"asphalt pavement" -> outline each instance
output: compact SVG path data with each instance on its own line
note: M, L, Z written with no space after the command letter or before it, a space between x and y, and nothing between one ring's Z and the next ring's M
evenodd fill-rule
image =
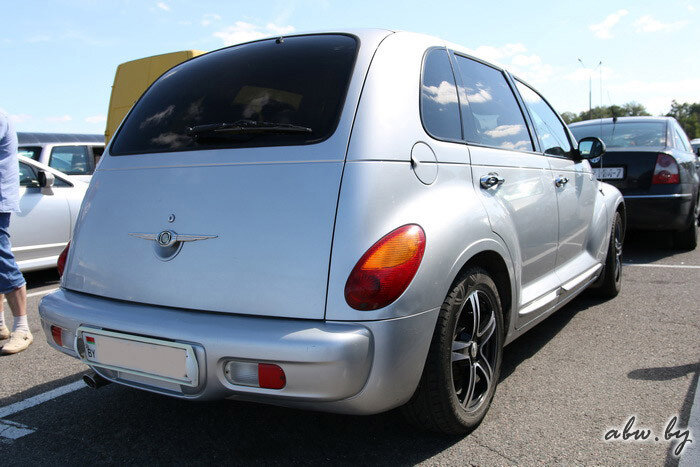
M232 464L403 464L490 465L579 464L612 465L677 465L678 459L673 453L683 438L689 419L698 420L698 375L700 371L700 251L680 252L671 248L669 237L660 233L631 236L625 247L622 293L609 302L582 295L505 349L503 373L490 411L479 428L466 438L450 437L419 431L405 424L397 411L366 417L336 415L230 401L200 403L183 401L111 384L95 391L76 383L88 369L82 364L50 348L40 327L37 308L42 295L58 286L58 278L53 271L27 274L29 322L36 341L26 352L0 358L0 464L13 465L74 463L137 464L205 464L217 462ZM698 465L700 440L700 427L687 435L696 442L684 444L680 465ZM623 433L636 433L640 437L650 430L646 440L622 439ZM604 440L617 432L619 440Z

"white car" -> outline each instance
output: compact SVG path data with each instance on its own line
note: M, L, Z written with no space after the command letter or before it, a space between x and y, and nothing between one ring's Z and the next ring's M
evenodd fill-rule
M59 255L69 241L88 183L73 179L50 167L23 156L19 156L20 187L19 191L21 212L12 215L9 230L12 246L12 250L21 272L55 267Z
M71 180L81 180L88 183L104 150L104 136L97 134L34 133L18 132L19 154L30 158L60 171Z

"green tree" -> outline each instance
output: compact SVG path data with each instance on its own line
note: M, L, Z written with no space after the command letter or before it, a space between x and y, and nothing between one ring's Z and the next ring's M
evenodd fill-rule
M630 102L620 106L616 105L606 106L599 106L592 108L590 112L587 110L583 111L578 114L570 112L564 112L561 116L567 124L584 120L605 118L629 116L649 116L651 115L642 104L635 102Z
M692 139L700 137L700 102L694 103L679 103L673 99L670 111L665 115L675 118L683 128L689 138Z

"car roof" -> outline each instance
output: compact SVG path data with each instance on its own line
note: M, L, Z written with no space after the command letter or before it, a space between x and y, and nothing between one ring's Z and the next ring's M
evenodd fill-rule
M62 133L49 133L27 132L17 132L19 146L23 145L57 143L100 143L104 144L104 135L98 134L84 134Z
M643 116L635 116L633 117L617 117L616 123L646 122L667 122L674 119L671 117L665 117ZM605 118L601 119L595 119L582 121L569 124L569 127L573 127L590 125L609 124L613 124L613 118Z

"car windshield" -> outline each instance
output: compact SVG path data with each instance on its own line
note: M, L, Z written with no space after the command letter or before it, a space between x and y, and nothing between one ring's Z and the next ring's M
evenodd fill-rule
M615 124L609 123L593 124L582 126L572 126L570 129L577 140L587 137L593 136L602 139L608 148L652 147L666 147L666 124L663 122L619 122Z
M273 39L244 44L200 56L173 68L157 80L134 107L115 137L109 153L116 155L237 147L268 146L315 143L328 138L337 125L357 53L357 40L349 36L325 34Z
M18 148L18 154L31 159L38 160L41 152L41 148L39 147L22 146Z

